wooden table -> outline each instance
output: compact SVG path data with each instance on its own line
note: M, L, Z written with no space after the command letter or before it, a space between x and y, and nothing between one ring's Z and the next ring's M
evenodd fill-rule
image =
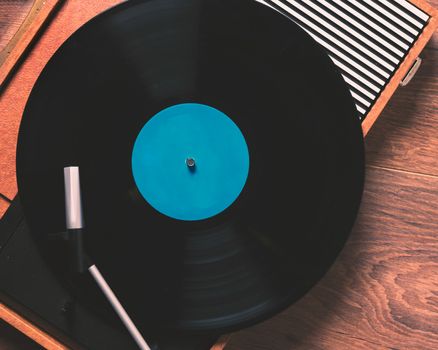
M270 320L235 334L225 348L229 350L348 349L438 349L438 35L436 34L423 52L424 64L414 79L406 88L400 88L367 137L367 178L361 211L353 232L340 257L322 281L300 301ZM83 12L84 0L71 0L66 3L37 43L0 97L0 192L11 198L16 194L15 165L15 149L18 126L27 97L40 71L58 46L71 34L73 26L65 23L81 23L116 0L104 1L87 1L88 12ZM8 207L7 202L0 199L0 213ZM429 0L433 6L438 7L438 0Z

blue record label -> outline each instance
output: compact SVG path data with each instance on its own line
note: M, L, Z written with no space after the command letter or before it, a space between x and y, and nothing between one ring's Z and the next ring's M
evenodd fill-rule
M137 137L132 151L132 170L135 182L141 194L150 205L161 213L175 219L190 221L207 219L221 213L235 201L241 192L247 180L249 169L249 151L244 137L240 129L227 115L212 107L196 103L186 103L172 106L161 111L151 118L143 127Z

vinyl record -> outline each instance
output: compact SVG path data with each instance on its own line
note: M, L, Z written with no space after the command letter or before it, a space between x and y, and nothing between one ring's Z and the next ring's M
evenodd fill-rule
M364 168L362 132L352 99L341 77L327 55L307 34L292 22L268 7L250 0L151 0L126 2L100 15L82 27L64 43L46 66L33 89L24 113L18 141L17 172L20 196L35 239L50 267L81 301L97 313L105 302L92 281L70 274L62 244L48 239L51 233L65 230L63 167L79 165L85 221L85 250L98 266L136 323L143 329L190 331L229 331L267 318L301 297L320 279L334 261L348 236L357 212L363 187Z

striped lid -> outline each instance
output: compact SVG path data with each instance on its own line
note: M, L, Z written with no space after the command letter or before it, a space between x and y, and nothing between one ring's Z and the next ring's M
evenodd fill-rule
M305 30L320 44L326 49L334 64L338 67L354 98L360 119L363 120L398 67L423 30L429 19L428 15L408 1L404 0L304 0L300 1L288 0L260 0L288 17L299 25Z

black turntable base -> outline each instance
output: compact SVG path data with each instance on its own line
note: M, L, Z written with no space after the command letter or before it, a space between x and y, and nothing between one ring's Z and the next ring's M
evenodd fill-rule
M41 257L32 239L21 208L20 200L17 196L0 222L0 299L25 318L68 346L77 349L107 350L111 349L138 350L137 346L111 309L110 304L106 305L108 315L114 319L109 322L104 322L86 309L60 284ZM150 342L151 349L170 350L209 350L218 337L211 334L203 336L198 334L192 337L175 335Z

